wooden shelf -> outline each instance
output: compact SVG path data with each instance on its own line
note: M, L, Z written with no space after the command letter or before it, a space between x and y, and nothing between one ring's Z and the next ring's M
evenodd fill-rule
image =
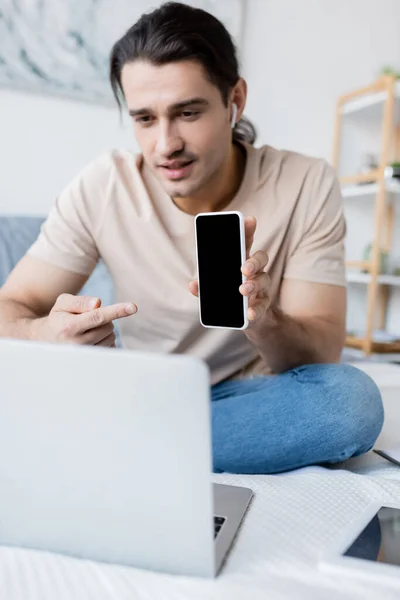
M354 361L368 363L383 363L386 365L393 362L400 363L400 353L396 352L386 353L373 353L366 355L364 351L359 349L346 346L343 351L343 355L346 362L352 362Z
M370 184L348 185L344 185L342 188L342 194L343 198L361 197L368 196L374 196L377 194L379 185L376 183L368 183ZM398 195L400 199L400 180L392 179L387 179L385 182L385 189L389 192Z
M382 353L400 353L400 339L399 341L389 342L380 342L372 341L372 352L381 354ZM364 338L362 338L350 335L347 335L345 345L347 347L363 350L365 342Z
M356 269L365 270L369 271L371 268L371 262L367 261L357 260L347 260L346 263L346 267L349 269Z
M347 185L361 183L366 182L370 183L371 182L376 182L379 177L381 173L378 169L370 171L369 173L351 175L349 176L344 176L339 178L340 185Z
M379 85L365 88L365 93L350 94L346 97L343 97L341 103L341 114L344 116L348 115L355 117L367 118L370 120L374 120L382 118L382 108L387 99L388 95L387 90L379 89ZM397 123L400 121L400 81L396 81L394 88L394 94L396 102L395 118Z
M372 279L372 275L368 273L349 272L346 274L346 278L349 283L369 284ZM377 280L380 285L400 286L400 276L383 274L378 276Z

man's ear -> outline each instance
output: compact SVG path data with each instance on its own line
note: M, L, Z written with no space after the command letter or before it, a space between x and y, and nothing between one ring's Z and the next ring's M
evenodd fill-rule
M236 105L235 124L239 121L243 114L246 102L247 94L247 86L246 81L242 78L240 78L233 88L231 92L230 99L232 103L232 113L231 122L233 119L233 106Z

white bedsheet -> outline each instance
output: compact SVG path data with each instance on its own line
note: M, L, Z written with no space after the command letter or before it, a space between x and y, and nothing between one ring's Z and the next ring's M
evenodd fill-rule
M220 576L214 580L205 580L168 576L147 571L90 562L47 553L4 547L0 547L0 600L135 600L204 600L211 599L226 600L267 598L271 600L286 599L317 600L331 600L339 598L356 600L399 599L399 592L383 579L381 583L373 584L348 576L335 576L318 570L318 557L328 546L331 541L365 505L374 500L400 500L400 467L392 466L382 459L373 456L373 460L366 463L356 461L351 467L356 473L345 470L328 470L318 467L311 467L288 474L273 476L244 476L220 475L214 478L219 482L250 486L256 493L234 547Z

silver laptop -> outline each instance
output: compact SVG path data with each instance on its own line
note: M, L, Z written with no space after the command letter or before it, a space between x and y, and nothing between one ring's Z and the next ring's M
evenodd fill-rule
M192 357L145 354L122 350L37 343L2 339L0 343L0 544L51 551L89 559L185 575L212 577L218 572L230 547L252 497L249 488L211 484L210 394L208 369L202 362Z

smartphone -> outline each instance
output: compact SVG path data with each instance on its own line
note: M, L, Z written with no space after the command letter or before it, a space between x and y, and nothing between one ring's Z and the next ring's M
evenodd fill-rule
M240 285L246 281L246 277L241 273L241 268L246 259L246 251L244 221L242 213L235 211L200 213L195 217L195 227L199 289L199 300L200 322L205 327L244 330L248 325L247 313L248 303L248 298L242 295L239 290Z

